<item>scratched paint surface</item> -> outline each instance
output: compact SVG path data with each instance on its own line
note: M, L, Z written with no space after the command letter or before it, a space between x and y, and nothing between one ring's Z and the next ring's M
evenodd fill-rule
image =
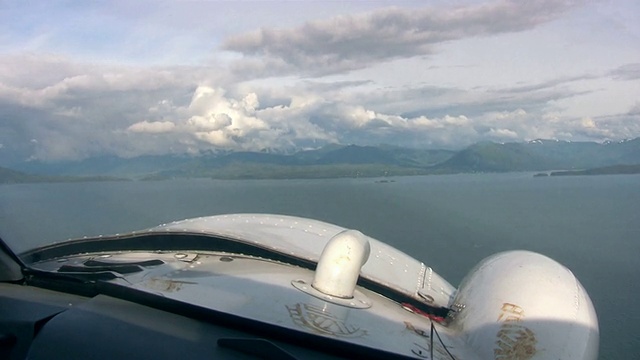
M537 340L534 333L528 328L522 324L525 314L524 309L517 305L509 303L503 303L500 314L497 321L502 323L500 329L497 333L497 338L494 349L494 356L496 360L527 360L532 358L537 352L536 346Z
M367 331L362 329L358 326L341 319L325 309L309 304L301 304L299 303L292 306L286 306L290 316L294 323L299 326L322 334L348 338L354 338L367 335Z

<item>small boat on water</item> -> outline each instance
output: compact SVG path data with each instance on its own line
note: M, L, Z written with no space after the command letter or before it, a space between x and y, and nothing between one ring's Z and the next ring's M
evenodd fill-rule
M354 230L306 218L264 214L234 214L182 220L141 231L66 241L35 249L15 257L5 245L0 270L0 357L13 359L202 358L257 358L290 359L324 358L513 359L598 359L599 334L597 316L587 292L568 269L546 256L526 251L508 251L491 256L472 268L457 289L427 265L392 247Z

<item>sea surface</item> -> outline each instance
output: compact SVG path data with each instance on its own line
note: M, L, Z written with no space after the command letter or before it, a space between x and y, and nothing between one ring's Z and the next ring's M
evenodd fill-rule
M583 176L534 178L532 173L509 173L401 177L378 179L265 180L224 181L210 179L133 182L104 182L0 185L0 235L17 252L56 241L88 235L123 233L186 218L229 213L273 213L309 217L356 229L394 246L427 264L455 286L476 263L495 252L517 249L527 249L550 256L572 270L590 294L599 317L601 338L600 359L640 359L640 175Z

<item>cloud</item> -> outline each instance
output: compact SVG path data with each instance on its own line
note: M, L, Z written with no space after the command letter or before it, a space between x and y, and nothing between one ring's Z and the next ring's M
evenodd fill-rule
M151 122L147 121L143 121L134 124L128 127L127 130L136 133L166 133L170 131L175 128L175 124L169 121L159 121Z
M107 153L125 156L139 155L146 152L159 153L167 151L162 143L156 143L154 150L149 146L149 142L132 133L126 135L125 130L136 123L143 123L130 128L134 130L156 131L167 130L167 124L162 125L163 129L157 124L182 114L184 103L188 103L195 86L194 81L203 73L202 69L195 67L186 72L181 68L145 68L77 62L65 57L43 54L36 56L29 54L0 55L0 142L4 143L12 162L29 158L53 160L78 159ZM187 146L182 144L176 151L184 151ZM175 138L179 146L185 139ZM38 143L29 143L28 139L36 139Z
M6 54L0 55L0 78L3 85L14 88L41 88L61 81L68 77L78 73L83 68L88 71L87 66L72 62L69 58L63 56L50 54L22 53L17 54Z
M382 87L374 82L357 80L336 81L304 80L273 86L248 83L230 84L215 76L202 76L203 70L197 67L166 68L152 67L140 72L129 66L102 66L44 57L43 62L55 67L38 66L34 61L34 68L56 72L55 62L65 76L52 76L48 82L18 78L0 83L0 141L4 146L1 161L10 153L15 157L47 160L78 159L105 154L129 157L145 154L194 153L214 148L221 149L259 151L264 149L297 150L303 148L315 148L328 143L351 143L374 145L383 143L414 147L458 148L479 141L513 141L540 138L584 139L623 138L640 133L636 107L618 116L567 119L558 113L557 101L581 93L564 86L575 80L567 77L528 86L470 90L429 85L408 87ZM18 65L5 59L5 64Z
M500 128L496 129L494 128L490 128L487 135L491 138L495 139L514 140L518 140L518 135L515 131L508 129L504 129Z
M354 89L345 95L341 95L342 100L349 103L360 103L378 112L399 114L407 118L413 118L421 116L442 117L449 115L465 115L469 117L476 118L484 114L522 109L530 113L543 113L551 111L558 111L560 106L558 102L567 99L590 93L590 91L574 86L573 81L562 78L532 85L525 85L515 88L510 86L506 87L478 88L468 89L428 85L416 86Z
M397 8L382 9L363 15L338 16L328 20L308 22L296 28L282 29L265 28L229 37L222 45L222 49L240 53L245 57L236 67L237 72L250 72L253 77L261 73L265 76L278 74L309 74L314 75L338 73L367 67L373 63L417 56L429 55L436 51L436 46L445 42L465 38L522 31L530 29L554 19L574 5L573 1L538 1L534 2L496 1L486 4L442 9L438 8L405 9Z
M629 139L637 137L640 132L640 103L636 103L628 112L624 113L580 119L583 125L580 133L594 140L603 140L601 139L614 140Z
M573 140L621 139L640 135L640 107L630 95L640 74L637 62L594 74L582 69L571 72L535 70L530 76L501 79L459 80L498 72L482 61L467 68L438 72L428 56L443 50L446 42L531 30L564 14L577 3L556 1L527 2L495 1L487 4L445 8L388 8L359 15L341 16L288 28L265 28L228 37L212 60L196 66L136 66L82 61L58 54L36 53L0 54L0 161L32 159L52 160L75 159L107 154L127 157L145 154L196 153L212 149L251 150L276 149L286 151L315 148L327 143L392 144L404 146L458 149L478 141L512 141L546 138ZM391 79L402 67L427 69L414 79ZM460 48L471 60L479 47L472 41L459 41ZM599 96L608 107L594 115L586 102ZM626 88L627 97L614 104L609 95ZM510 72L529 71L525 61L514 65ZM532 45L531 61L539 61L534 52L545 48ZM509 41L518 42L521 37L507 36ZM529 32L526 39L533 39L537 33ZM216 42L230 31L217 35ZM566 115L572 106L573 115Z
M261 150L265 148L299 148L303 143L320 140L324 142L337 139L326 131L308 122L310 113L317 107L314 99L304 99L300 96L290 98L290 104L286 106L278 105L259 109L260 103L258 95L252 92L235 98L221 89L215 89L207 87L199 87L195 92L189 107L190 117L183 122L181 131L194 134L197 139L214 146L240 150Z
M611 71L610 74L615 80L635 80L640 79L640 63L633 63L629 64L623 65Z
M255 116L256 108L259 104L256 93L249 93L239 100L227 97L224 90L219 88L215 89L207 86L199 86L195 91L188 109L191 116L185 123L198 139L215 146L237 149L245 149L253 147L249 143L252 139L254 134L263 131L269 130L267 124L261 119Z
M600 78L602 76L595 74L582 74L584 75L568 76L564 76L545 81L532 84L523 85L512 87L500 89L501 92L518 93L525 93L537 91L546 90L552 89L562 85L565 85L580 81Z

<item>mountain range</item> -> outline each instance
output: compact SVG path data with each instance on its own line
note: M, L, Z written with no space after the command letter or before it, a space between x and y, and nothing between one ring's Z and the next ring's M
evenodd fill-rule
M93 180L110 180L123 178L149 180L172 178L203 177L227 179L248 178L307 178L364 177L481 172L539 171L552 170L579 170L618 165L640 164L640 138L616 142L572 142L540 139L527 142L500 143L484 142L475 144L459 151L412 149L390 146L329 145L319 149L302 151L291 154L280 154L269 152L213 152L196 155L165 155L122 158L111 156L98 157L77 161L50 163L35 161L12 164L11 169L0 168L0 182L73 181L87 177Z

